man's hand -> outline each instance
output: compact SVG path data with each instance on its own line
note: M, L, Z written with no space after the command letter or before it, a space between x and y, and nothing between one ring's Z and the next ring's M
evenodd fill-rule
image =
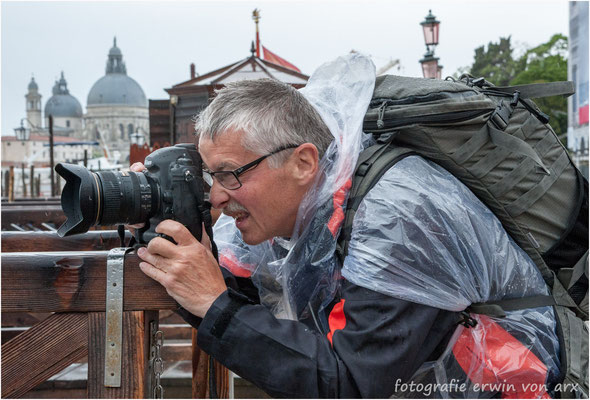
M177 245L163 238L157 237L151 240L146 248L140 248L137 253L143 261L139 266L144 273L164 286L170 296L174 298L180 305L193 314L199 317L203 317L217 297L227 289L219 266L210 250L211 246L210 240L203 228L201 244L181 223L171 220L165 220L156 227L156 232L168 235L176 241Z

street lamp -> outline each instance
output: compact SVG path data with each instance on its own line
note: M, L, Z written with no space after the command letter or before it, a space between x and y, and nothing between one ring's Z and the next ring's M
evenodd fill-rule
M420 60L422 66L423 76L426 78L430 78L432 79L440 77L440 70L438 64L439 58L435 57L433 51L428 50L424 56L424 58Z
M421 24L423 29L424 37L425 42L427 46L435 46L438 44L439 36L439 27L440 21L437 21L430 9L428 14L425 19Z
M145 142L145 135L139 132L140 129L145 132L143 128L137 127L137 128L136 132L130 135L130 140L132 144L135 144L142 147Z
M437 20L430 10L424 21L420 23L423 29L424 38L426 46L426 52L423 59L419 60L422 65L423 75L425 78L440 79L442 75L442 66L438 64L439 58L435 57L434 52L439 40L439 27L440 21Z
M18 140L24 141L28 141L30 138L30 129L25 128L22 121L27 120L32 127L32 125L28 119L23 117L20 121L20 127L14 128L15 135Z

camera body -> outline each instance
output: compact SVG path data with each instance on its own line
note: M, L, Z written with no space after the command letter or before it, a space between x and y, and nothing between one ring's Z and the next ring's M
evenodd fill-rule
M156 226L165 219L172 219L182 223L200 241L202 233L202 223L211 224L209 205L204 198L204 185L202 177L202 162L194 144L180 144L159 149L146 157L144 165L147 169L142 172L121 172L101 171L94 173L79 165L57 163L55 169L66 181L61 198L62 208L67 218L65 223L58 229L58 235L65 236L87 232L91 226L98 225L107 226L111 225L145 223L144 227L134 232L137 243L144 244L160 234L155 233Z
M203 219L209 215L209 207L205 207L203 182L202 177L202 163L199 155L194 145L190 144L180 144L160 149L147 156L144 163L146 169L145 174L148 179L158 183L159 193L159 210L148 220L143 228L136 230L136 239L138 243L147 243L154 237L159 235L155 232L156 226L165 219L172 219L182 223L193 235L197 240L201 241Z

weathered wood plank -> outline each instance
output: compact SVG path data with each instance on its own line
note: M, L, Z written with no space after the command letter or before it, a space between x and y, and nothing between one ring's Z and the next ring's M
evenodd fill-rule
M191 339L191 326L187 324L162 324L161 319L160 320L160 329L163 333L166 340L184 340L190 343Z
M150 333L149 326L152 321L158 322L158 311L145 312L141 311L123 312L123 329L121 381L121 388L104 387L105 334L105 313L89 313L89 329L88 344L89 348L88 359L88 398L150 398L148 372Z
M106 263L108 252L59 252L37 253L1 253L1 274L2 284L1 299L2 312L75 312L104 311L106 298ZM124 311L143 310L176 309L177 305L160 284L143 274L139 268L139 259L135 253L129 253L125 259L124 292Z
M162 358L167 362L174 362L187 360L191 360L192 354L192 348L190 340L186 341L182 341L174 340L164 336L164 344L162 347Z
M19 397L42 382L49 378L74 362L87 355L88 333L88 322L87 315L82 313L69 313L65 314L54 314L25 332L2 345L2 398Z
M45 319L51 315L50 313L17 313L1 312L1 327L29 327Z
M229 370L224 366L218 362L219 361L214 360L214 366L216 379L215 380L216 385L217 389L217 398L222 399L229 399Z
M209 357L206 353L199 348L197 344L197 330L193 328L192 333L192 399L202 399L209 398L208 381Z
M39 227L41 222L52 223L57 226L61 225L66 219L60 205L48 205L31 206L23 205L19 205L7 207L3 207L1 211L1 230L13 230L11 224L15 224L23 226L30 224Z
M96 230L82 234L64 237L59 237L56 232L50 232L46 231L34 232L1 231L1 244L2 252L40 252L63 251L96 251L109 250L120 245L120 240L117 231L113 230ZM130 233L126 232L125 239L125 243L128 243L131 237Z
M23 333L29 329L28 327L9 327L5 328L2 328L1 333L1 343L3 344L7 342L22 333Z

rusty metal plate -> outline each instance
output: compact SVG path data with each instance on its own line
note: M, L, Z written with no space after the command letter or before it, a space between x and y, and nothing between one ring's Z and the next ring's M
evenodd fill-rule
M107 259L106 300L106 322L105 345L105 378L104 383L106 387L121 387L122 339L123 299L124 256L132 248L115 248L110 250Z

